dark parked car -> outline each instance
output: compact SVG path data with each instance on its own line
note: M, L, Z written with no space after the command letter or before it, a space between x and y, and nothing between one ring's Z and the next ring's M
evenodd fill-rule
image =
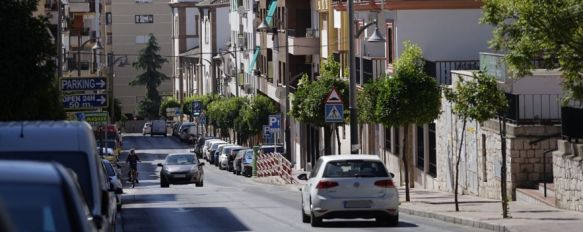
M232 170L234 174L240 175L244 173L244 167L243 165L246 157L246 153L250 152L251 162L248 163L251 163L252 161L253 149L244 149L237 151L237 153L233 161L233 170Z
M283 153L284 151L284 150L283 146L279 145L263 145L259 148L260 150L260 152L264 154L269 153Z
M234 166L234 161L236 156L239 151L249 149L248 147L236 147L238 148L234 148L229 151L228 160L228 165L227 170L231 172L233 172Z
M81 190L72 172L55 162L7 161L0 161L0 197L2 201L10 224L14 231L96 231L92 216L85 201Z
M217 137L209 136L202 136L198 138L198 139L194 145L194 151L196 155L197 153L198 158L203 158L203 153L202 148L204 145L205 141L209 140L210 139L214 139Z
M163 188L167 188L171 184L175 185L178 184L188 184L195 183L197 187L202 187L204 182L204 171L203 169L204 163L199 162L198 158L194 154L188 153L177 153L173 154L169 154L165 159L164 163L160 163L157 165L163 168L160 172L160 186Z
M183 122L177 122L173 124L172 131L172 135L178 137L179 135L179 129L182 123Z
M94 135L90 125L86 122L76 121L19 121L17 122L0 122L0 160L24 160L57 162L74 171L77 177L87 203L91 210L95 224L100 231L110 231L115 228L117 211L115 194L108 183L105 171L102 167L98 153Z

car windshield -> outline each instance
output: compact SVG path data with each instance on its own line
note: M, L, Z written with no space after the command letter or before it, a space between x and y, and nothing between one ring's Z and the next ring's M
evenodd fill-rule
M377 161L363 160L342 160L338 161L331 161L327 163L324 172L323 177L328 178L335 178L358 177L388 177L388 174L384 166L381 162Z
M0 198L12 220L12 225L16 231L37 231L42 232L71 231L68 215L64 195L59 185L37 184L0 184Z
M112 165L110 164L112 163L104 162L104 165L108 176L114 176L116 175Z
M168 165L189 165L196 164L196 161L194 155L186 154L182 155L172 155L167 158L166 163Z
M226 144L224 143L216 143L211 146L211 150L216 150L219 145Z
M0 159L19 160L51 161L56 161L64 166L73 170L76 174L83 191L85 199L92 199L92 188L89 167L89 163L87 159L88 155L86 153L78 152L0 152ZM88 200L88 204L92 209L93 205L93 201Z

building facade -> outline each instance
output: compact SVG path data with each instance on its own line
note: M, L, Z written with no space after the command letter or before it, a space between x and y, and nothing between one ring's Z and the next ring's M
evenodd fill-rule
M168 5L168 0L118 0L111 1L112 39L112 53L116 56L128 56L128 64L131 64L137 60L140 50L146 47L151 34L156 37L160 49L159 54L166 58L168 62L162 65L161 72L169 77L173 77L174 65L172 39L173 20L172 13ZM122 113L135 115L140 102L145 98L146 91L144 86L130 86L129 83L134 80L143 70L137 70L131 65L127 65L122 67L116 67L114 72L114 96L121 101L122 107ZM172 96L174 87L172 81L165 81L157 88L161 96Z

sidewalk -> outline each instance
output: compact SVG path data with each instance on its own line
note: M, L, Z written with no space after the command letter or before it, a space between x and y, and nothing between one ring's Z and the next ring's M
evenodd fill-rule
M472 227L503 232L582 231L583 225L583 213L558 209L549 206L532 204L513 201L509 203L509 210L511 218L507 219L502 219L501 201L465 195L459 195L459 202L460 212L455 212L454 196L453 193L431 191L419 189L410 189L410 202L405 202L405 188L399 188L399 195L401 200L400 211L402 213L444 221L449 223L460 224ZM269 178L254 178L255 181L268 184L285 185L271 177ZM297 190L305 184L305 181L298 180L300 185L287 185L292 189ZM294 172L294 177L301 173L305 172Z
M457 224L497 231L525 232L548 231L581 231L583 227L583 213L558 209L548 206L538 205L520 202L509 202L510 219L502 219L501 201L464 195L459 195L459 202L460 212L455 212L454 196L453 193L438 192L415 189L410 189L410 196L411 202L405 202L405 188L399 188L399 192L401 200L400 212L423 217L431 218Z

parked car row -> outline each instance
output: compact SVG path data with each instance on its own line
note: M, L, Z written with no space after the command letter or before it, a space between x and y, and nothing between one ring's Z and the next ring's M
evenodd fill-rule
M0 122L0 172L0 201L4 206L12 230L17 231L115 231L117 210L121 201L121 188L120 183L116 182L117 175L115 167L109 162L99 156L99 150L91 126L85 122L71 121L56 121L24 122Z

